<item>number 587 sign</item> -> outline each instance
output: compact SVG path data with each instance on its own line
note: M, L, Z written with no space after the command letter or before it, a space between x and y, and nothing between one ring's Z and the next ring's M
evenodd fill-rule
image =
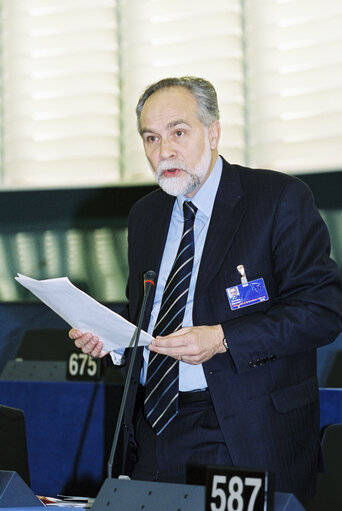
M207 472L206 495L206 511L272 511L272 502L270 488L270 477L268 472L231 467L208 467Z

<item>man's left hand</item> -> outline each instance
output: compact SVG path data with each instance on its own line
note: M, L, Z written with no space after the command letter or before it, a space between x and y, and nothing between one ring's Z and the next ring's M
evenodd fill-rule
M195 365L200 364L208 360L218 353L225 353L226 349L223 344L224 334L221 325L216 325L212 326L203 326L185 327L164 337L158 336L152 341L148 347L151 351L161 354L167 355L184 362Z

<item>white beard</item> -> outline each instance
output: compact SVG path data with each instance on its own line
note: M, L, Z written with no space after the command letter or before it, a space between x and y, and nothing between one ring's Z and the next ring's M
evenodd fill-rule
M158 165L156 172L153 172L155 178L161 188L168 194L174 196L190 194L200 185L207 174L211 161L211 152L209 140L206 136L204 152L199 162L194 167L193 171L190 171L184 163L178 160L164 161ZM163 170L173 169L171 168L178 168L184 170L181 175L173 177L163 177Z

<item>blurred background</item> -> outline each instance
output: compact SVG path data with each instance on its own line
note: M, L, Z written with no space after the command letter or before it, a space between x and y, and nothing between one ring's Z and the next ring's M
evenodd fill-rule
M36 299L13 280L17 272L39 279L66 276L101 302L125 302L127 215L132 203L155 187L136 129L135 108L137 99L147 84L166 76L198 75L210 80L217 89L223 128L220 152L229 162L284 171L297 175L309 184L331 234L333 258L342 266L342 1L334 0L181 0L0 0L0 302L30 302Z

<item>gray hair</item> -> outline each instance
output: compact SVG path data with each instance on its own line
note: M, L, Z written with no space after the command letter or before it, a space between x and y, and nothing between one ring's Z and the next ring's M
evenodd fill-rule
M212 122L219 119L219 111L216 91L212 84L206 80L198 77L188 76L183 77L176 77L166 78L159 81L148 86L140 97L136 109L138 131L141 133L140 118L143 107L147 99L154 93L162 88L175 87L182 87L188 89L194 96L198 104L198 115L200 120L208 128Z

